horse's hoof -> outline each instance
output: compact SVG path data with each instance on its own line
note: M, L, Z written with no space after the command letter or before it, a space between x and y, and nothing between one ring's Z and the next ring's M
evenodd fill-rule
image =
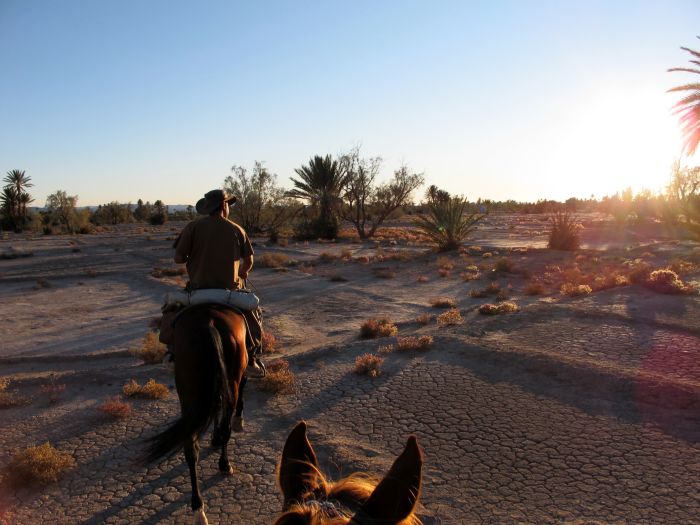
M234 474L234 470L233 466L229 463L225 465L219 465L219 469L222 474L226 476L231 476Z
M238 417L235 416L232 421L232 430L235 432L242 432L244 427L244 421L242 416Z
M192 525L208 525L208 521L204 511L203 507L194 512Z

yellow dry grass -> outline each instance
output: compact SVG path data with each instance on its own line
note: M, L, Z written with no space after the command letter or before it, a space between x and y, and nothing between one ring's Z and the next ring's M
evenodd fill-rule
M444 312L437 316L437 323L442 326L458 325L463 322L463 318L459 310L455 308L449 310Z
M17 487L40 483L56 482L65 471L75 466L75 459L69 454L58 450L47 442L42 445L29 447L15 453L5 469L11 484Z
M427 350L432 346L433 342L432 336L424 335L426 336L410 336L398 338L396 346L396 349L400 351Z
M147 364L158 364L162 362L167 347L159 341L157 332L149 332L144 335L141 347L133 350L131 352L134 356L142 360Z
M169 389L164 385L155 381L154 379L150 379L143 385L139 385L136 381L132 379L123 386L122 391L128 397L132 397L148 399L163 399L169 395Z
M380 368L385 358L375 354L366 353L356 358L353 372L358 375L363 375L373 377L380 375Z
M284 359L278 359L267 364L267 373L265 377L258 380L257 382L259 389L263 391L277 394L286 393L291 393L294 389L295 381L295 377L293 373L289 368L289 363Z

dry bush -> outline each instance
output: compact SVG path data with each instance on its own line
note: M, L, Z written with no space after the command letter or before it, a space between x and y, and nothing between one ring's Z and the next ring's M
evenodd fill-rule
M590 294L592 290L591 286L583 284L576 284L569 282L563 284L560 288L560 294L572 297L582 296Z
M531 281L526 287L524 291L524 295L542 295L545 290L544 286L541 282L537 281Z
M400 351L407 351L420 350L424 351L430 349L433 343L433 339L432 336L426 335L424 336L410 336L398 338L396 346L396 349Z
M395 348L393 344L389 344L387 345L382 345L378 347L378 352L381 354L388 354L393 352Z
M416 322L421 325L428 325L431 321L433 317L432 315L425 313L427 314L423 314L416 318Z
M273 352L277 345L277 339L271 331L264 330L262 334L261 340L262 350L264 352Z
M355 361L355 365L353 371L355 374L373 377L380 375L380 368L385 358L375 354L366 353L361 356L358 356Z
M650 289L657 292L667 294L678 294L691 293L694 289L680 279L675 271L668 269L660 269L651 272L645 286Z
M117 396L116 396L109 399L99 406L98 410L104 414L116 419L123 419L129 417L132 413L132 408L131 404L122 400Z
M84 274L89 277L94 278L98 275L96 270L91 268L88 268L84 270Z
M257 381L260 390L272 393L288 393L294 390L295 377L289 368L289 364L287 360L283 359L278 359L270 362L267 366L267 372L265 376Z
M42 384L40 387L41 392L46 395L48 401L51 405L55 404L59 401L61 396L65 390L66 385L57 383L53 374L52 373L49 383Z
M417 282L422 283L424 283L429 282L429 278L426 276L422 275L417 278Z
M31 257L35 253L11 247L6 251L0 252L0 259L11 259Z
M10 378L4 377L0 379L0 392L5 392L9 386L11 382Z
M24 406L30 403L29 399L15 392L8 392L7 390L11 382L10 378L0 378L0 409L22 406Z
M552 228L549 235L548 248L557 250L574 251L578 249L580 245L580 237L579 232L582 226L577 222L567 213L557 213L550 217Z
M5 468L10 483L17 488L38 483L42 484L57 481L65 471L75 466L75 461L70 454L59 451L48 443L42 445L29 447L24 450L17 451Z
M360 338L369 339L381 337L388 337L397 335L398 329L394 323L389 318L383 318L377 319L371 318L364 322L361 327L360 334Z
M471 289L469 292L469 296L473 298L484 298L488 296L488 295L484 290L480 290L475 288L476 289Z
M648 263L639 261L641 262L635 262L630 265L630 270L628 276L629 280L634 284L642 284L646 283L648 279L651 272L651 267Z
M122 391L127 397L131 397L149 399L163 399L169 395L169 390L165 385L158 383L153 379L149 379L143 386L139 385L136 381L132 379L123 386Z
M431 299L431 306L435 308L452 308L456 307L457 303L454 299L443 297L435 298Z
M337 254L329 252L322 252L319 256L319 261L324 262L333 262L341 258L341 256Z
M340 253L340 258L346 261L348 261L352 259L353 252L352 249L348 248L343 248Z
M629 280L626 276L619 274L615 273L611 273L607 275L599 275L594 278L592 285L592 289L595 291L599 291L613 288L621 286L625 286L629 284Z
M396 272L388 268L375 268L373 271L374 275L378 278L389 279L396 277Z
M36 281L34 288L36 290L50 288L52 287L52 285L48 280L44 278L41 278Z
M155 267L152 272L152 275L157 278L165 276L179 276L186 275L187 271L185 266L179 266L181 267L167 268L163 268Z
M329 276L329 280L332 282L348 282L349 280L345 277L341 275L337 274L336 274Z
M493 271L500 273L509 273L511 274L516 273L516 267L515 263L511 260L506 258L501 258L494 264Z
M255 260L257 266L263 268L275 268L287 265L289 263L289 259L286 254L282 253L266 252L268 253L264 253Z
M453 261L448 257L442 256L437 258L437 265L439 269L448 270L454 269L454 265Z
M505 313L511 313L516 312L520 309L515 303L509 302L501 302L503 303L493 304L488 303L480 306L478 310L480 314L487 315L493 315Z
M358 262L358 263L365 264L370 262L370 257L365 255L355 258L354 260Z
M489 252L484 252L482 255L483 258L489 258L493 257L493 253Z
M445 326L461 324L463 322L463 318L459 310L455 308L453 308L437 316L437 323L442 326Z
M669 264L668 268L678 274L681 274L693 272L698 269L698 265L690 261L685 260L681 259L675 259Z
M480 273L477 271L472 271L468 270L468 271L461 273L460 276L464 282L468 282L472 281L477 280L481 277Z
M450 275L450 271L446 269L442 268L438 269L438 274L442 277L444 278L449 276Z
M143 338L141 348L131 350L132 355L142 360L146 364L158 364L162 362L166 351L166 346L160 342L157 332L147 332Z

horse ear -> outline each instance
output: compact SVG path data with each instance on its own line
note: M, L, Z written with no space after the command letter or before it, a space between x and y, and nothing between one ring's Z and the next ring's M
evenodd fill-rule
M404 450L394 462L389 472L376 487L355 518L361 524L363 516L369 521L373 520L378 523L395 524L407 518L412 512L419 498L421 481L421 473L423 461L423 454L418 444L415 436L410 436Z
M297 424L288 437L283 450L279 473L279 483L283 493L285 509L292 503L301 501L304 494L317 488L318 462L314 451L306 435L307 424L302 421Z

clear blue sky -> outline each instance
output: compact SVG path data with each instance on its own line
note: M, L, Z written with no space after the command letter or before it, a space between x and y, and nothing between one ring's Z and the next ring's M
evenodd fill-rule
M680 133L670 109L677 97L664 91L690 78L665 69L688 65L689 55L678 46L700 49L700 3L696 1L371 1L190 2L168 1L70 1L0 0L0 172L23 168L33 180L37 206L57 188L79 196L79 205L161 199L168 204L192 204L207 190L221 185L232 164L248 166L262 159L284 187L291 187L289 177L314 154L337 154L360 142L365 155L384 157L384 179L402 163L425 173L427 183L470 197L525 200L611 194L626 187L660 189L667 183L670 163L680 155Z

